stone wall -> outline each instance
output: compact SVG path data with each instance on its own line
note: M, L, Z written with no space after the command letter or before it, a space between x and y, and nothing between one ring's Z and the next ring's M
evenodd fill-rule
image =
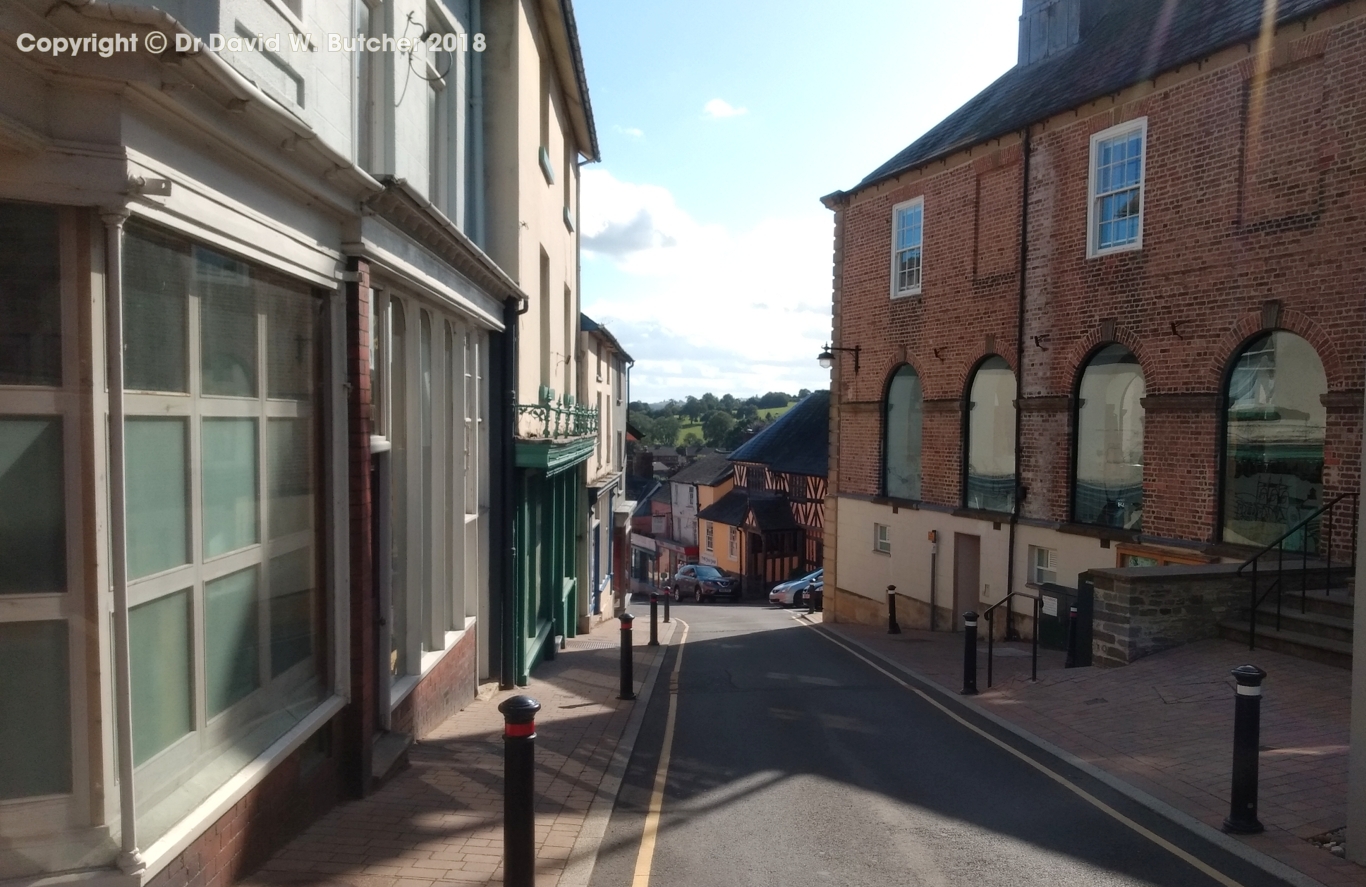
M1232 612L1246 609L1250 583L1236 574L1237 564L1214 564L1210 565L1104 569L1092 571L1095 590L1095 604L1093 628L1093 664L1108 667L1124 665L1151 654L1200 639L1217 637L1218 623Z

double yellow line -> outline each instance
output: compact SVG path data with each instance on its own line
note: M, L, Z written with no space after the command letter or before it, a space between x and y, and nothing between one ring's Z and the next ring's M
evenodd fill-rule
M676 619L684 628L678 641L675 662L669 678L669 703L662 748L655 776L654 784L644 824L642 837L633 876L632 887L648 887L658 833L677 717L679 679L685 644L689 628L686 622Z

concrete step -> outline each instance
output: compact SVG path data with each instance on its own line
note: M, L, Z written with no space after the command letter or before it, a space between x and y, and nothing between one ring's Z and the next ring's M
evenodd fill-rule
M1306 608L1306 612L1300 613L1299 601L1297 596L1283 601L1279 624L1282 630L1343 642L1350 645L1353 639L1353 621L1349 611L1347 616L1331 615ZM1274 602L1267 602L1257 609L1257 631L1278 626ZM1245 612L1238 614L1246 623Z
M1259 623L1257 632L1256 649L1272 650L1305 659L1344 668L1350 668L1352 660L1352 643L1285 630L1277 631L1271 627L1265 627ZM1220 637L1247 645L1249 632L1247 620L1235 621L1225 621L1218 624Z

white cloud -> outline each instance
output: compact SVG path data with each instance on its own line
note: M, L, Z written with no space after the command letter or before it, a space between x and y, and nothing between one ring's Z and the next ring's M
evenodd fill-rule
M596 320L607 325L637 361L632 376L633 399L652 399L705 392L745 394L828 386L829 372L819 368L814 357L830 334L832 218L821 210L789 218L766 218L748 230L733 232L720 225L703 225L679 208L667 188L619 181L603 168L589 168L583 174L584 310Z
M642 130L636 127L623 127L619 125L613 125L614 131L633 139L643 139L645 134Z
M722 99L716 98L707 102L703 108L704 115L712 119L721 119L739 116L748 113L748 109L743 107L735 107Z

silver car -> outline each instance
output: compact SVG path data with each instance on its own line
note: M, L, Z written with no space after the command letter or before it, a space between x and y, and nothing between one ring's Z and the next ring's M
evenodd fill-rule
M776 585L770 592L769 597L770 602L777 605L787 607L797 606L806 602L806 597L819 586L823 586L823 569L819 569L811 573L796 579Z

